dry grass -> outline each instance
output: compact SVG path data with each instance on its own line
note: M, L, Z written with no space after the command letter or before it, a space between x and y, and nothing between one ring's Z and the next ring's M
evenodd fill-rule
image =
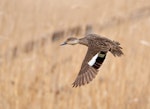
M150 62L150 45L149 47L150 39L150 0L141 0L115 0L111 1L101 0L87 1L65 0L36 0L36 2L32 0L16 0L12 1L6 0L0 0L0 50L1 48L0 57L0 109L80 109L150 109L150 70L149 66ZM115 58L109 53L96 78L88 85L78 88L72 88L71 84L74 80L80 68L80 66L86 52L86 47L78 45L73 47L72 46L60 47L59 45L67 36L63 40L59 40L55 42L51 42L51 36L55 30L62 30L66 31L70 28L76 26L81 26L83 32L79 35L82 37L84 33L83 28L88 24L92 24L96 33L109 37L111 39L121 42L125 56L119 58Z

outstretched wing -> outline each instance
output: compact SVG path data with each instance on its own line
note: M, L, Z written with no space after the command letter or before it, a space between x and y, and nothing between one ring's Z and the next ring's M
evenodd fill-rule
M104 52L100 51L102 52L95 50L95 51L88 49L87 53L83 62L79 73L77 77L76 78L76 79L73 83L73 87L77 87L82 85L87 84L94 79L96 75L98 72L98 70L102 64L105 58L107 52Z

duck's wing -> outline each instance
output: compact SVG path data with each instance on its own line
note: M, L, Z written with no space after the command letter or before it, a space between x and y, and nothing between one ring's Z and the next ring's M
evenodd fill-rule
M107 53L108 52L104 52L97 50L93 51L95 50L89 48L86 55L81 67L80 72L79 71L78 75L72 85L74 86L72 87L77 87L82 85L87 84L94 79L98 71L98 70L102 64L104 60Z

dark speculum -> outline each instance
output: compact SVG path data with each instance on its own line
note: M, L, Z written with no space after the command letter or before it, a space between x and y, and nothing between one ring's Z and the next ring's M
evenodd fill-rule
M94 69L99 69L105 59L106 55L107 52L100 52L96 60L96 61L92 67L96 68Z

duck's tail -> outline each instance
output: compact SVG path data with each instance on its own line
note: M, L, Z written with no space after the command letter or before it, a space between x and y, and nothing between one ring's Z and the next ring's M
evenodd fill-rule
M121 49L123 48L121 47L119 42L113 41L112 40L112 45L109 51L115 56L121 57L119 56L123 55L123 53Z

